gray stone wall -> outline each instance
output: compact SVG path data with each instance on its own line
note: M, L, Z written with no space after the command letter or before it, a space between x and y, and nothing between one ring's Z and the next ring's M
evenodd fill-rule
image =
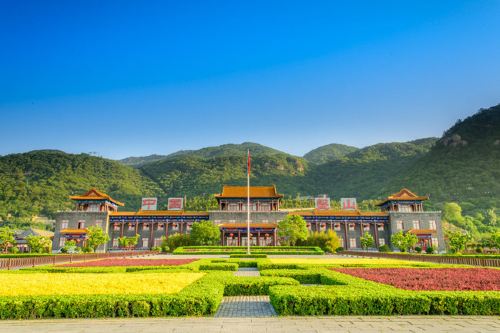
M216 224L223 223L246 223L247 219L247 212L215 211L209 211L209 220ZM276 223L282 220L287 216L287 212L277 211L271 211L269 212L251 212L251 219L252 223Z
M91 226L100 226L106 234L108 231L108 212L88 212L74 211L72 212L61 212L56 214L55 225L55 229L52 248L53 252L58 252L61 248L61 241L60 241L63 236L60 232L64 224L63 223L68 225L63 228L68 229L78 229L79 222L84 222L84 228L87 228ZM100 252L105 252L107 249L106 244L99 247L98 250Z
M399 221L401 221L403 225L403 231L414 229L413 225L413 221L419 221L419 229L431 229L430 221L435 221L436 227L436 234L438 241L438 252L445 252L445 245L443 232L442 228L441 217L441 211L436 211L434 212L389 212L390 230L391 235L401 231L397 226Z

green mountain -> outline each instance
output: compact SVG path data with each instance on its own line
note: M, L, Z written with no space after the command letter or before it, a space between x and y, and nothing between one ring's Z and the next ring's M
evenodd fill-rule
M253 143L245 143L241 144L231 144L206 148L194 151L183 151L169 155L165 159L143 165L139 169L157 183L169 196L207 194L220 192L222 184L246 184L247 149L251 151L251 164L252 184L259 185L274 183L279 183L280 189L286 193L294 193L296 189L294 180L303 177L308 167L308 163L305 159L284 153L274 149Z
M97 187L119 200L123 201L128 209L137 209L140 203L141 196L162 193L161 189L152 181L142 175L140 171L124 165L118 162L85 154L74 155L52 150L44 150L18 154L14 154L0 157L0 217L5 220L28 219L33 216L42 215L51 216L57 211L70 208L71 204L68 195L84 193L92 187Z
M317 148L311 151L304 155L304 158L311 163L317 164L321 164L342 159L344 157L360 149L352 146L338 144L329 144Z
M129 157L118 161L122 164L137 167L152 162L164 159L167 156L163 155L158 155L154 154L152 155L141 157Z
M307 174L307 181L301 193L325 193L335 198L342 197L356 197L363 200L367 199L382 198L391 192L384 191L383 187L397 175L403 173L414 163L428 152L438 139L428 138L404 143L382 143L360 149L346 155L342 159L313 166ZM399 189L407 185L401 181Z
M460 203L466 211L495 207L500 209L500 105L488 109L484 109L462 121L458 121L455 125L445 132L442 138L434 145L430 151L412 165L403 173L398 175L388 182L386 188L390 190L397 188L399 184L404 183L409 187L421 193L430 193L432 202L437 204L446 201L455 201Z

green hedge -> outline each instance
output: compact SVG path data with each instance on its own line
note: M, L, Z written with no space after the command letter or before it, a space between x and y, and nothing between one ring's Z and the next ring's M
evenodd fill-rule
M73 296L69 295L57 296L36 296L0 297L0 319L25 319L48 318L91 318L114 317L135 317L192 316L199 316L214 315L222 299L224 286L218 277L213 274L208 274L177 294L171 295L85 295Z
M210 264L200 264L199 266L199 270L201 271L210 270L229 271L237 271L238 269L238 264L236 263L212 263Z
M223 281L224 285L224 295L227 296L250 295L268 295L270 286L281 285L299 285L299 282L291 278L283 277L242 277L232 276L227 278Z
M246 247L211 246L186 246L184 247L179 247L174 250L173 254L185 255L200 254L229 254L227 255L236 254L245 255L247 250ZM293 247L289 246L265 247L259 247L255 246L250 249L253 254L279 254L302 255L320 255L325 253L318 247Z
M321 284L321 279L322 271L309 270L289 269L276 269L274 270L264 270L260 271L261 276L265 276L284 277L292 278L298 281L303 284Z
M406 315L427 314L500 315L500 292L442 291L413 291L398 289L394 287L365 280L337 272L330 271L323 268L311 269L311 271L320 274L321 286L272 286L269 291L271 302L277 312L282 315ZM267 271L268 275L293 276L293 272L283 270ZM306 279L308 275L302 275L299 279Z
M232 254L231 253L230 258L267 258L267 254Z

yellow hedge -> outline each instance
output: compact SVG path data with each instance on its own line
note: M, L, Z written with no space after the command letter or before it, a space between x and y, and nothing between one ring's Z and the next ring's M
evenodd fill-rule
M179 292L184 288L202 277L206 273L192 273L180 272L178 273L162 273L140 274L114 273L105 274L91 273L80 274L78 273L61 273L57 274L49 273L25 274L0 274L0 296L55 295L95 295L118 294L124 295L153 294L173 294Z
M424 264L424 263L401 260L393 259L364 258L363 258L270 258L269 261L274 264L281 264L320 265L374 265L378 266L383 265L392 265L396 266L403 265L409 265L411 266L420 264ZM433 266L438 265L431 263L425 263L426 266Z

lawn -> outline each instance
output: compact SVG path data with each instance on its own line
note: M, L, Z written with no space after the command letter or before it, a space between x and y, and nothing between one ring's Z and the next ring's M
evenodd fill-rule
M186 273L188 272L176 272L168 274L157 273L147 274L115 273L104 274L92 273L42 273L10 274L6 273L0 274L0 296L17 296L64 295L109 295L114 294L118 295L167 294L172 294L177 293L187 286L201 278L205 274L200 272Z

